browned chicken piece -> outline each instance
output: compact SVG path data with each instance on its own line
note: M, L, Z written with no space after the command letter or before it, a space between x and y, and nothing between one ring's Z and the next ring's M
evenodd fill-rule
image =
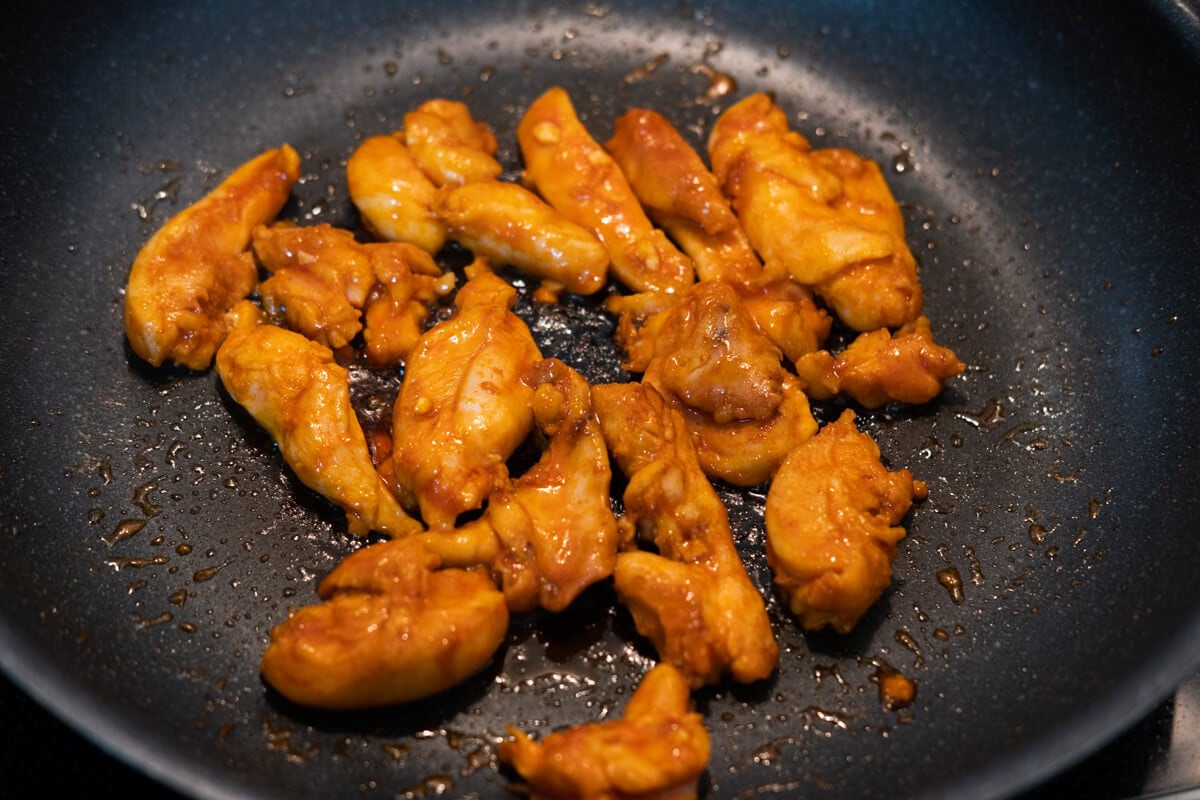
M589 295L601 290L606 282L609 259L608 252L591 231L575 223L520 185L497 181L480 181L441 191L434 207L447 225L450 236L477 255L481 255L497 264L508 264L539 278L550 285L576 294Z
M365 303L363 319L364 326L363 335L368 363L374 367L394 366L405 361L423 332L432 302L453 288L447 277L428 253L416 246L405 242L367 243L364 248L370 260L376 281Z
M812 414L808 399L798 380L790 375L780 384L781 401L772 414L761 420L736 420L718 424L710 415L688 408L681 403L673 404L683 417L701 466L708 476L742 487L759 486L772 477L794 447L812 437L817 431L818 425Z
M743 305L760 329L782 352L789 361L794 362L805 354L818 350L828 337L833 320L824 309L817 306L810 290L787 278L770 278L765 275L756 280L736 286Z
M266 681L290 701L301 705L334 710L366 709L407 702L435 695L459 683L486 666L506 636L509 617L504 598L484 571L443 568L439 559L425 548L418 537L381 542L353 553L322 581L317 591L322 603L301 608L274 629L259 668Z
M613 275L628 287L637 291L655 290L680 291L694 281L693 267L689 259L674 247L663 232L653 226L621 171L612 158L592 137L578 118L567 92L558 86L549 90L530 105L518 127L517 137L525 162L525 183L533 188L551 205L570 219L595 233L610 254Z
M492 492L505 486L508 476L505 462L529 432L534 418L530 406L535 390L523 380L541 355L526 324L511 311L517 292L495 274L483 272L459 289L456 314L423 334L408 357L405 376L393 413L393 468L396 480L415 499L428 526L441 529L451 528L460 513L480 507Z
M662 227L692 260L700 280L748 281L760 273L761 265L740 223L722 192L718 182L696 152L661 114L647 109L631 109L616 120L613 137L604 145L627 178L636 195L653 221Z
M665 311L678 304L682 296L676 293L650 291L629 295L612 294L605 300L605 309L619 317L613 336L615 341L625 352L626 357L623 365L626 370L640 373L645 372L655 352L656 341L666 317Z
M782 367L780 350L761 331L731 285L718 281L703 281L686 291L675 304L642 326L638 346L653 335L653 351L645 366L643 381L653 386L682 416L705 474L745 487L765 482L794 446L816 433L817 426L798 382Z
M287 224L272 226L259 226L253 233L253 250L265 268L273 274L258 287L265 307L271 314L281 316L289 327L333 350L337 350L349 344L361 329L361 309L376 279L370 260L351 232L325 224L303 227Z
M420 524L406 514L375 470L363 432L351 405L347 370L335 362L331 350L295 332L259 322L259 310L249 301L243 301L229 313L235 321L229 335L216 354L216 369L227 392L275 439L286 462L303 484L328 498L346 512L349 532L362 535L372 530L400 537L421 530Z
M903 219L877 165L844 150L811 151L805 138L788 128L787 118L766 94L754 94L727 109L715 124L708 143L713 169L752 242L771 274L783 271L802 284L813 288L849 327L861 331L900 326L915 319L920 313L923 297L913 257L904 239Z
M388 241L412 243L430 253L436 253L446 242L445 226L432 209L437 188L422 171L397 134L370 137L362 142L347 162L347 181L351 199L361 214L365 226L377 237Z
M961 374L966 366L951 350L934 342L928 318L922 316L893 333L881 330L861 334L836 357L823 358L814 354L798 372L810 396L824 400L841 393L866 408L876 408L892 402L922 405L941 393L945 379Z
M591 401L589 386L580 374L557 359L545 359L534 366L526 381L536 387L532 403L537 428L548 440L541 459L522 476L491 495L484 516L452 530L438 530L422 535L426 545L450 566L488 565L506 597L511 611L530 611L540 606L553 612L564 609L588 586L613 574L619 541L617 525L609 500L611 473L607 450Z
M629 481L623 497L626 512L620 523L630 539L635 530L659 551L620 553L614 573L616 592L632 613L637 630L653 642L662 659L678 667L693 687L716 682L728 671L740 683L765 679L778 664L778 650L761 596L749 578L733 543L726 509L700 467L681 416L671 409L655 389L645 384L610 384L593 386L593 399L607 444Z
M586 587L613 574L618 546L617 523L610 506L611 471L606 444L593 408L589 386L580 374L557 359L548 359L536 365L526 381L535 388L532 405L537 428L549 439L540 460L508 487L490 496L486 518L501 543L501 555L493 564L511 609L524 611L539 607L558 612L571 603Z
M238 168L209 194L174 216L158 230L135 257L128 279L124 309L124 327L133 352L156 367L168 361L195 370L207 369L227 332L225 313L254 289L257 283L257 268L248 249L254 227L272 221L283 207L299 174L300 157L292 147L285 145L262 154Z
M890 473L881 462L879 448L871 438L856 429L854 412L846 410L838 420L825 426L817 435L794 450L778 471L768 492L765 515L768 560L780 590L805 629L814 630L828 626L847 634L889 585L897 544L906 534L898 525L916 498L924 498L927 488L906 469Z
M442 186L494 179L504 170L494 156L499 146L488 125L474 120L465 104L447 99L435 99L426 102L404 116L404 142L414 160L435 185Z
M717 424L740 420L762 420L770 417L782 400L781 384L787 374L781 363L782 354L762 332L743 306L734 288L723 281L704 281L693 285L683 294L679 303L667 310L655 341L654 354L646 368L643 380L653 385L665 396L679 398L687 407L709 414Z
M683 675L669 664L659 664L649 671L631 697L621 719L585 724L549 734L539 743L512 726L508 730L513 739L502 742L497 749L500 759L511 764L530 786L530 800L682 800L697 797L699 777L707 765L710 754L710 741L701 716L692 709L689 687Z

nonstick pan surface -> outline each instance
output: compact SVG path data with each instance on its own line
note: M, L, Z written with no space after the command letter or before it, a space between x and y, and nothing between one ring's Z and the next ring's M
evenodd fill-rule
M881 162L904 210L936 334L970 365L932 405L861 414L892 468L907 466L930 485L930 498L912 512L890 590L851 636L800 633L773 592L762 551L763 492L722 489L750 571L765 592L783 651L779 674L759 686L719 686L696 694L715 744L701 787L704 796L989 797L1009 795L1083 756L1149 709L1200 663L1200 551L1193 533L1197 511L1197 304L1200 298L1200 40L1193 6L1177 3L608 3L125 3L24 7L5 27L0 198L6 412L0 419L0 664L23 688L106 749L180 791L203 798L505 796L516 776L496 762L495 746L511 723L540 736L557 727L617 715L654 656L602 585L563 614L520 617L492 666L449 694L407 707L344 716L295 708L263 686L256 667L272 626L315 597L315 583L355 546L337 512L292 479L270 441L222 392L214 375L145 367L126 346L121 328L122 290L131 260L154 229L253 154L287 140L303 154L303 175L284 218L359 226L345 190L344 162L361 138L399 128L404 111L433 96L460 98L496 131L510 178L519 174L514 128L528 102L553 84L567 87L595 137L605 140L618 113L639 104L664 112L698 146L721 108L755 90L770 90L814 146L847 146ZM544 347L598 381L625 380L600 303L569 298L560 306L537 306L523 284L519 309ZM354 389L367 415L386 413L400 377L358 371ZM898 712L883 707L873 678L890 666L917 681L917 702Z

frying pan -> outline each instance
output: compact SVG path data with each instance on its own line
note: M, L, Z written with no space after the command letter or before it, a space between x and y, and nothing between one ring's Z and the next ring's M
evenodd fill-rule
M1189 3L556 2L268 3L218 1L196 5L120 3L24 7L5 27L0 210L6 340L0 359L6 399L0 435L0 665L21 687L107 750L193 797L500 796L515 778L493 755L508 723L541 735L559 726L617 715L654 655L601 585L563 614L519 617L494 664L444 697L364 714L325 714L292 706L262 684L256 666L272 626L315 597L315 583L355 546L333 508L295 483L268 439L224 396L214 375L145 367L129 352L120 328L123 282L136 251L159 224L253 154L287 140L304 154L303 176L284 217L357 227L342 169L359 138L398 128L404 111L435 95L462 99L496 131L511 178L520 167L513 132L526 103L552 84L566 86L598 139L628 106L657 108L699 145L720 108L754 90L769 90L815 146L847 146L881 162L905 211L936 334L970 365L933 405L861 415L892 467L908 466L930 485L930 498L910 514L891 589L851 636L800 633L772 591L762 552L763 491L722 488L750 573L764 590L783 650L779 674L758 686L720 686L696 693L715 745L701 788L706 796L998 797L1011 794L1079 759L1151 708L1200 662L1200 547L1195 546L1198 304L1200 300L1200 27ZM560 306L536 306L522 285L521 312L545 348L599 380L625 380L599 303L570 298ZM872 678L890 665L918 683L910 709L886 710ZM385 414L398 375L359 373L354 388L367 416Z

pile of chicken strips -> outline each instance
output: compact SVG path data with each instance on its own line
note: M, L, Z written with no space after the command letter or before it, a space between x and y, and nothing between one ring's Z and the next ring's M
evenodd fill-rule
M553 87L529 106L516 130L524 167L522 183L500 180L496 138L461 102L433 99L405 114L403 131L365 139L346 163L348 190L372 242L330 225L276 221L299 175L300 156L288 145L260 154L165 224L139 252L128 278L124 322L133 351L151 364L215 370L229 394L274 438L287 465L304 484L344 510L351 535L381 534L348 556L319 584L317 600L274 628L260 667L266 682L293 703L328 709L359 709L409 702L447 690L491 662L514 614L562 611L591 584L608 580L658 657L619 719L586 723L536 740L514 727L498 751L538 797L692 796L709 758L710 740L690 693L706 684L761 681L777 669L779 651L760 591L744 570L715 480L742 487L766 486L766 554L778 594L801 627L849 632L889 584L903 517L927 488L906 469L889 471L850 409L930 402L964 366L951 350L934 342L902 216L877 164L844 149L813 149L767 94L750 95L721 113L707 138L707 163L658 112L633 108L616 120L610 140L599 144L581 123L566 90ZM626 367L640 382L589 384L579 367L543 356L527 325L512 312L517 290L494 271L505 266L537 280L536 302L604 292ZM365 435L351 402L346 365L365 361L373 369L403 369L390 434ZM463 281L433 258L450 241L474 256ZM508 459L527 440L538 443L541 459L517 477L509 474ZM809 402L837 399L847 410L820 427ZM835 320L853 333L838 353L824 348ZM625 477L620 517L610 501L614 465ZM434 325L434 308L452 303L453 314Z

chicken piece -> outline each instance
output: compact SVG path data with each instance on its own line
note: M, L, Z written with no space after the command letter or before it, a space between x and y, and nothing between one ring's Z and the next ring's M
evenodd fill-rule
M525 162L525 182L568 218L595 233L610 254L613 275L633 290L680 291L694 281L692 262L671 244L664 233L653 226L617 164L591 136L578 118L567 92L558 86L549 90L531 104L518 127L518 140Z
M714 171L768 272L782 270L803 285L813 288L849 327L861 331L904 325L919 316L923 299L914 259L905 242L902 217L877 165L844 150L811 151L806 140L788 128L786 117L765 94L755 94L728 108L717 121L709 138L709 149Z
M227 332L225 313L252 291L257 283L257 268L248 249L253 229L276 218L299 175L299 156L290 145L269 150L241 166L209 194L171 218L145 244L133 262L128 279L124 309L124 326L129 343L137 355L156 367L167 361L195 370L207 369Z
M405 361L423 332L432 302L453 287L431 256L417 246L404 242L369 243L363 246L372 266L376 281L365 303L363 318L364 326L363 335L368 363L374 367L394 366Z
M818 431L818 425L812 414L809 402L797 378L789 376L780 383L781 402L768 417L760 420L735 420L719 424L708 414L688 408L682 403L671 403L682 416L703 470L708 476L742 487L759 486L772 477L794 447L812 437Z
M614 340L625 352L626 356L623 366L627 371L644 373L654 355L657 338L668 315L662 313L680 303L681 294L650 291L629 295L612 294L605 300L605 309L619 317L613 336Z
M905 535L904 527L897 527L915 498L924 498L927 488L906 469L890 473L881 462L879 448L871 438L857 430L853 411L848 410L791 453L775 476L767 496L765 515L768 561L781 592L805 629L816 630L828 625L847 634L889 585L897 544Z
M259 322L259 310L249 301L243 301L230 312L234 327L216 355L216 369L227 392L275 439L286 462L303 484L328 498L346 512L349 532L362 535L372 530L401 537L420 530L422 526L406 514L375 470L362 429L351 406L347 370L336 363L331 350L294 332Z
M736 286L743 305L765 336L793 363L807 353L818 350L828 337L833 320L824 309L817 306L810 290L787 278L773 278L763 275L759 279Z
M609 259L608 252L591 231L571 221L532 192L516 184L494 181L480 181L446 190L439 194L435 208L447 225L450 236L473 252L499 264L509 264L550 284L576 294L589 295L601 290L606 282Z
M530 800L649 800L680 800L697 797L699 778L710 757L710 740L700 715L692 710L687 680L670 664L659 664L648 672L631 698L621 719L582 725L549 734L539 743L514 727L508 728L512 739L499 743L499 758L514 767L530 785Z
M393 412L393 469L397 481L418 503L425 522L432 528L452 528L459 513L480 507L492 492L505 485L508 475L505 461L531 430L533 416L530 406L534 391L523 379L541 355L527 326L511 311L517 292L495 274L484 272L467 282L458 293L456 314L423 334L409 355L405 376Z
M351 199L361 214L365 225L376 237L390 241L409 242L432 254L441 249L447 240L445 226L432 209L437 188L422 171L397 134L369 137L358 147L347 162L347 181Z
M585 588L613 574L618 548L617 523L610 506L611 471L607 448L592 403L589 386L580 374L557 359L548 359L536 365L526 381L536 388L532 400L535 422L549 442L539 461L509 486L490 496L486 518L501 543L502 552L493 564L511 609L525 611L538 607L558 612L571 603Z
M333 350L347 346L361 330L361 309L376 279L370 260L350 231L323 224L304 227L282 224L255 228L252 241L255 254L266 269L274 274L258 287L265 308L273 314L281 315L289 327Z
M470 182L495 179L504 170L494 156L498 148L496 139L487 125L474 120L465 104L447 99L433 99L404 115L404 142L414 160L429 179L437 186L456 185Z
M484 571L443 568L439 558L427 550L418 537L381 542L352 553L322 581L317 591L322 603L301 608L273 630L259 667L265 680L288 700L301 705L334 710L364 709L407 702L435 695L457 684L486 666L505 638L509 617L503 596Z
M945 379L961 374L966 366L950 349L933 342L929 320L923 316L893 333L881 330L861 334L836 357L812 355L798 369L798 374L810 394L818 399L828 399L838 393L847 396L863 407L876 408L891 402L921 404L930 401L941 392Z
M655 341L654 354L646 368L643 380L653 385L665 396L679 398L687 407L709 414L718 425L736 420L761 420L769 418L782 400L781 384L787 374L781 363L781 353L762 333L742 305L733 287L721 281L704 281L693 285L684 293L679 303L667 311Z
M604 145L621 169L651 219L665 230L692 260L700 280L748 281L760 273L761 265L740 223L722 192L719 184L700 158L668 120L656 112L643 109L632 109L616 120L613 137Z
M717 682L727 670L739 682L750 682L767 677L778 663L778 650L761 595L748 577L732 539L726 510L701 469L681 416L671 409L655 389L645 384L610 384L593 386L593 399L607 444L629 481L623 497L626 512L620 523L627 532L637 531L655 546L658 552L621 552L614 573L616 592L632 613L637 630L652 641L661 657L681 670L693 687Z
M662 318L643 325L641 337L653 336L653 354L646 363L642 381L655 387L671 407L681 414L705 474L745 487L766 482L793 447L813 435L818 428L799 383L782 367L780 352L760 330L730 284L704 280L684 293L677 304L658 314Z

